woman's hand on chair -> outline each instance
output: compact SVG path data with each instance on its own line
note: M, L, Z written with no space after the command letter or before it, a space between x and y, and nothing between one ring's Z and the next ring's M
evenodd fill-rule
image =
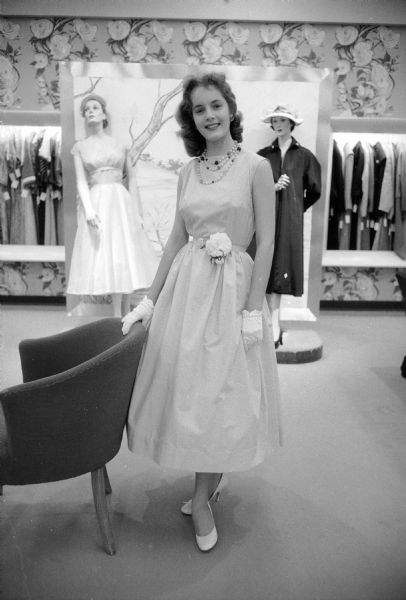
M151 321L154 309L154 305L152 301L146 296L144 296L140 303L131 311L124 316L121 320L123 324L122 329L123 335L127 334L134 323L140 321L145 328L148 328Z

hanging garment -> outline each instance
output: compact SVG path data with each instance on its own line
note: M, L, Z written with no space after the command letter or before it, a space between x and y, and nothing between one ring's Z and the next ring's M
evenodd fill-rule
M359 140L353 148L353 171L351 185L351 195L352 207L351 220L350 243L350 249L357 250L357 242L360 218L360 206L362 199L363 190L362 185L362 177L364 169L364 151L361 143Z
M32 197L30 185L29 178L25 178L22 183L22 188L21 195L24 205L23 204L24 218L24 239L23 243L27 245L37 245L38 243L35 214L33 198Z
M52 185L52 196L54 205L56 228L56 242L59 246L64 244L64 224L63 203L62 174L61 151L61 139L59 129L52 137L50 140L50 181Z
M330 205L328 225L327 249L339 249L339 221L345 210L344 187L344 178L342 160L342 155L335 139L333 142L332 165L330 195Z
M32 140L31 149L36 180L36 212L37 232L38 242L40 245L44 245L45 235L45 212L46 189L48 181L48 162L38 153L41 146L44 135L44 130L41 131L37 132Z
M44 234L44 245L57 245L56 230L56 220L54 203L52 186L48 184L45 194L46 196L44 201L45 205L45 211Z
M379 223L381 215L379 211L379 206L381 194L382 184L386 163L386 156L382 143L378 142L374 146L374 188L373 209L371 215L371 242L373 247L377 231L379 231L380 227Z
M395 162L393 146L392 142L383 142L382 145L386 158L384 171L383 173L381 189L379 201L379 210L387 214L390 219L393 213L395 190Z
M0 243L5 244L9 244L9 214L8 214L10 195L8 191L8 175L6 155L6 136L4 131L0 129Z
M393 250L404 260L406 260L406 143L402 142L397 144L396 178L395 179L395 216Z
M362 194L359 210L359 226L357 236L357 249L364 250L370 250L370 233L368 213L369 199L370 168L371 162L371 147L365 140L361 140L364 156L364 164L361 178Z
M352 218L352 198L351 194L354 163L354 155L352 143L348 142L344 144L343 153L344 189L345 211L340 220L339 243L339 250L346 250L350 249L351 220Z
M24 239L22 243L28 245L38 245L35 203L33 196L33 192L35 189L35 176L32 162L31 149L31 143L35 133L31 130L24 132L22 147L22 158L21 193L21 197L23 202L24 222Z
M21 142L18 130L14 130L8 139L7 154L7 164L9 180L10 208L10 244L23 244L25 235L24 212L24 202L21 196L21 190L19 181L21 177Z

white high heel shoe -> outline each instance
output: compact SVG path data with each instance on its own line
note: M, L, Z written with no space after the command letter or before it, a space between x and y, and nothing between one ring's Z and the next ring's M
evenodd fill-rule
M219 501L219 497L222 489L226 486L226 480L222 473L214 490L209 498L209 502L213 501L214 503ZM183 515L188 516L192 516L192 499L187 500L189 501L184 502L180 509Z
M207 535L201 536L195 534L196 542L199 550L203 552L207 552L211 550L217 543L218 539L218 535L215 523L212 530ZM208 507L210 511L212 517L214 522L213 514L209 502Z

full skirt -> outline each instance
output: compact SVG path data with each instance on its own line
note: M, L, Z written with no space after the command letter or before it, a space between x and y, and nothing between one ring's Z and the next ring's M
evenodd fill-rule
M280 442L279 403L279 388L274 345L269 312L264 300L264 341L246 352L241 337L241 312L245 305L250 285L253 262L246 252L233 251L222 265L211 264L206 252L191 242L181 249L173 263L156 305L138 371L129 412L127 432L130 450L150 458L162 466L201 472L224 472L248 469L263 461L271 447Z
M137 289L150 287L159 262L159 258L141 225L131 198L126 188L120 183L95 184L90 190L92 206L100 218L101 226L99 230L90 227L86 222L84 212L80 204L78 212L78 225L72 255L67 292L71 294L90 295L101 295L113 293L130 293Z

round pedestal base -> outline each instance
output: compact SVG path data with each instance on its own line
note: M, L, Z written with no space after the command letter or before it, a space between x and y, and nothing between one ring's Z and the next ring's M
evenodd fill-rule
M308 329L289 329L283 333L283 344L276 349L277 362L281 364L304 363L319 360L322 356L323 345L320 337L315 331Z

